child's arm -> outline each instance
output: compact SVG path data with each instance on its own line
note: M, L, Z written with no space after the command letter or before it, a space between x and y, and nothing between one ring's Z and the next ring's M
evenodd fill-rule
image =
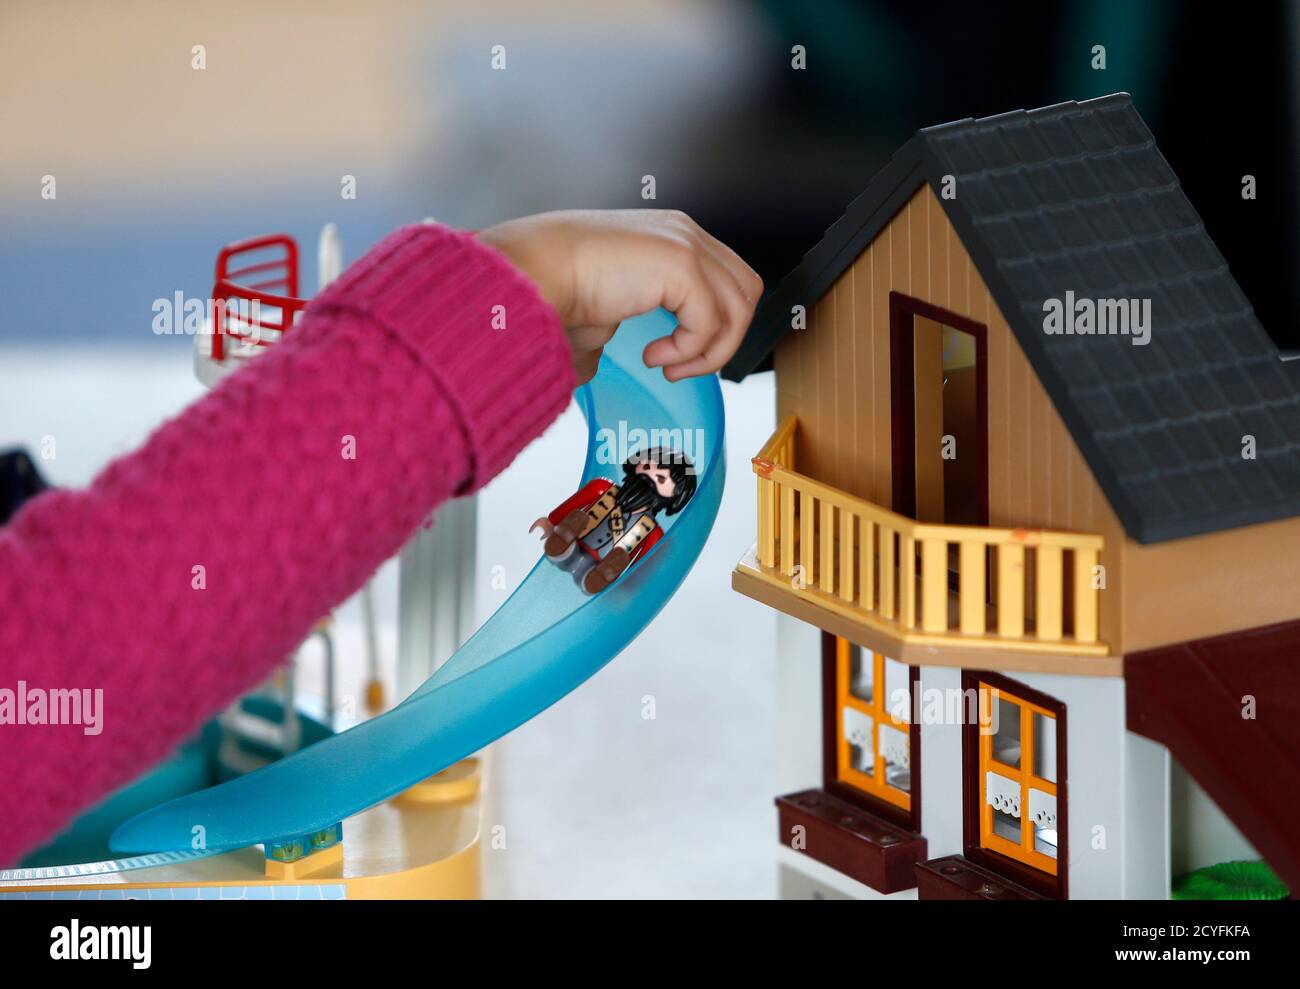
M324 291L285 338L156 432L142 449L111 464L86 491L50 490L27 504L0 533L0 867L52 836L78 812L163 758L202 723L286 660L320 617L356 590L442 501L484 485L560 413L577 377L589 377L619 320L662 304L679 313L683 325L647 348L646 358L673 378L713 371L735 351L762 286L743 262L681 214L645 211L557 213L499 224L475 238L431 224L406 228L387 238ZM89 703L78 725L17 724L13 706L19 680L31 691L82 691Z
M443 499L475 490L498 472L566 406L574 383L571 352L557 314L500 254L460 233L428 225L405 228L386 239L314 301L287 337L153 434L142 449L111 464L87 490L50 490L30 502L0 533L0 688L102 690L97 724L86 726L0 724L0 865L10 864L85 807L164 757L197 726L289 657L317 620L358 588ZM492 329L493 306L508 312L507 330Z

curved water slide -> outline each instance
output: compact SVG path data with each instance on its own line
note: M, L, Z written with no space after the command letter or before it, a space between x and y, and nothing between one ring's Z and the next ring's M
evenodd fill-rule
M230 782L161 804L125 822L111 835L110 846L120 853L149 853L140 864L164 854L191 852L196 827L204 829L205 855L319 832L424 780L508 733L564 697L618 655L651 621L674 594L698 557L716 518L725 479L724 413L716 376L670 384L640 361L646 343L671 331L674 317L661 310L626 321L605 351L597 377L576 394L588 426L588 450L578 486L594 476L618 478L622 457L651 445L677 445L694 460L699 475L696 496L678 516L659 519L666 535L633 570L597 597L585 597L568 576L541 559L507 601L440 669L393 710ZM520 538L537 538L524 534L527 520L520 516Z

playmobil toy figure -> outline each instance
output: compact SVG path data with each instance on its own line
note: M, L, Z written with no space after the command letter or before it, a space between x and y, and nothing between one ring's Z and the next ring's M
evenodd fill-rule
M631 455L623 465L624 480L618 485L605 478L594 478L544 518L537 519L529 531L541 528L545 538L545 553L549 561L570 573L575 581L587 594L596 594L608 587L659 540L663 532L655 517L662 510L668 517L681 511L696 491L695 467L682 452L658 447Z

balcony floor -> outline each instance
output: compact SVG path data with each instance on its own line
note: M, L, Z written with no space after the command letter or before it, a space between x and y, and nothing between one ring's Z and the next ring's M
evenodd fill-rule
M1025 640L1011 645L993 635L971 636L954 631L929 635L902 631L898 626L812 585L796 591L788 577L759 563L756 544L751 546L732 572L732 589L780 612L909 664L1015 671L1035 671L1074 675L1121 676L1123 671L1122 657L1103 654L1081 654L1076 644ZM949 592L950 624L955 624L958 605L957 594ZM988 628L996 627L995 609L990 608Z

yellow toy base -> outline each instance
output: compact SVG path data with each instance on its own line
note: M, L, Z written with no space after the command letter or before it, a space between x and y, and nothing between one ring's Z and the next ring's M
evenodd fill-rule
M469 899L481 896L482 777L486 769L486 756L464 760L396 797L344 821L344 842L294 863L270 862L256 846L205 858L116 873L9 881L0 885L0 894L25 894L33 898L75 896L81 898L275 899L286 898L381 899Z

